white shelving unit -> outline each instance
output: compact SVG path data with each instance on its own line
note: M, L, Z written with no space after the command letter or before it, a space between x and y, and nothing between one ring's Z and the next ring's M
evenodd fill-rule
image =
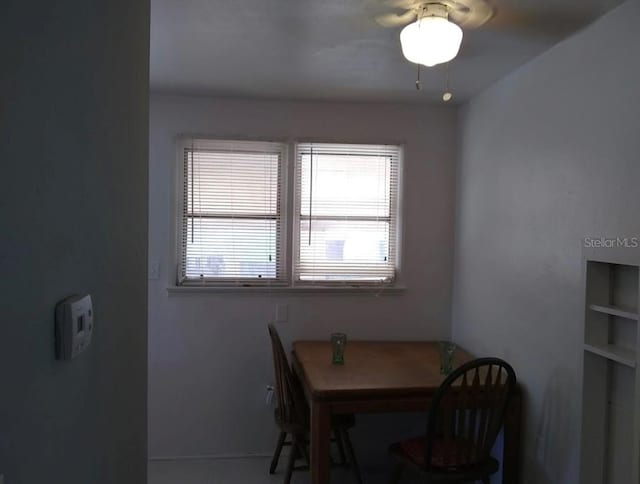
M605 305L591 304L589 307L590 310L614 316L622 317L623 318L638 321L639 317L638 313L634 313L632 309L625 309L618 307L610 305Z
M611 344L601 345L594 345L585 343L584 346L585 351L605 358L632 368L636 368L636 351L615 345Z
M640 333L638 329L640 290L640 249L589 249L584 251L585 308L582 423L581 448L581 484L640 484L640 371L639 367Z

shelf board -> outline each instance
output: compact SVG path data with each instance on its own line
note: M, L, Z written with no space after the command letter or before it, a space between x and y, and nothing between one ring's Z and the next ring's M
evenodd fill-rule
M636 366L636 351L611 344L601 345L584 344L584 350L586 351L600 356L617 362L635 369Z
M624 318L637 321L640 319L640 317L637 311L635 312L629 309L608 305L591 304L588 308L594 311L610 315Z

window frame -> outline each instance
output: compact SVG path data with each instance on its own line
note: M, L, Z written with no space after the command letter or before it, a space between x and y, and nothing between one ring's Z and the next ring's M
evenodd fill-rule
M404 144L396 142L327 140L291 139L286 140L215 136L180 134L175 137L176 157L172 174L174 188L171 192L174 198L170 208L172 235L169 259L173 270L167 271L169 295L185 295L212 292L235 292L256 293L276 291L308 292L321 294L336 293L369 292L379 294L383 291L391 293L405 290L403 274L403 239L404 167ZM396 195L391 202L395 207L395 276L389 281L359 281L355 280L323 281L296 280L295 268L300 235L299 230L300 201L297 192L298 162L298 145L307 143L335 144L390 145L398 148ZM279 235L281 247L281 256L277 266L277 273L284 276L279 279L270 279L262 281L258 279L222 280L181 280L182 268L182 243L181 232L183 224L184 190L184 150L192 147L192 140L202 143L255 144L279 144L281 148L281 167L279 174L281 229Z
M288 228L289 224L288 209L289 147L287 143L277 141L221 139L198 136L180 136L177 143L176 182L176 199L173 205L175 212L175 249L173 253L175 260L175 286L180 287L209 287L228 288L239 287L288 286L290 282L290 273L288 261ZM207 278L197 279L184 277L183 253L184 249L182 233L186 222L184 217L185 197L185 179L187 171L185 151L194 149L194 143L203 146L207 149L224 151L225 147L228 151L239 150L260 153L272 153L280 155L277 186L277 202L276 223L280 225L277 235L278 239L276 243L276 278ZM233 219L233 216L219 218Z
M399 285L400 274L401 248L402 239L401 234L402 219L401 202L403 197L402 190L403 157L404 149L403 145L391 143L366 143L307 140L303 141L298 140L294 145L292 160L294 166L293 183L293 212L291 220L292 229L291 282L293 287L324 288L365 288L394 287ZM302 199L300 176L302 176L299 160L300 152L300 146L305 144L328 145L346 145L392 146L397 148L396 185L395 195L390 193L389 206L389 217L378 217L378 219L388 219L389 229L394 232L395 251L394 270L394 276L387 280L374 281L342 279L334 280L302 280L296 272L297 265L300 259L300 229L303 218L301 213ZM357 216L349 216L349 220L369 220L373 217ZM339 216L334 217L322 217L337 220L346 218Z

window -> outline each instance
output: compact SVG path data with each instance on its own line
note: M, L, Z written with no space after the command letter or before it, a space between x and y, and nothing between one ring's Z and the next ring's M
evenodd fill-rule
M284 156L286 146L278 143L199 140L186 140L182 146L182 181L180 188L179 274L178 284L190 284L217 283L228 285L283 283L286 279L283 252L283 206Z
M324 144L306 143L297 145L296 187L297 214L297 252L295 258L295 281L311 283L333 283L337 282L368 283L392 282L395 278L397 258L398 196L399 147L382 145Z
M177 284L205 286L353 286L389 284L396 280L398 256L400 146L385 145L302 143L292 145L270 142L185 139L179 143L177 214ZM286 154L294 149L295 163L289 164Z

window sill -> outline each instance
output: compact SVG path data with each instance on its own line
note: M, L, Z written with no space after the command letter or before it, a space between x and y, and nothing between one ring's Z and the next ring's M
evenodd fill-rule
M372 294L376 295L399 294L405 292L408 287L401 285L395 285L386 287L352 286L346 287L342 286L254 286L250 287L232 286L223 287L211 286L171 286L167 287L167 292L170 297L231 293L247 295L248 294L344 294Z

